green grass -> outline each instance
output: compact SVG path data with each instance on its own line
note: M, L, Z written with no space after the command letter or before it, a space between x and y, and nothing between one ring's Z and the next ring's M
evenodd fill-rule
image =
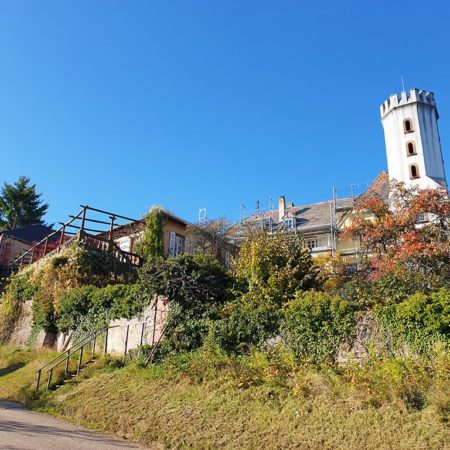
M2 346L0 349L0 399L18 401L25 403L29 402L31 393L36 379L35 370L44 364L56 354L51 351L43 349L39 350L34 349L24 350L20 350L10 346Z
M444 354L430 361L422 359L413 360L375 359L363 367L352 367L339 372L329 368L318 369L297 367L289 355L281 353L269 355L257 353L241 358L230 358L215 351L207 350L169 360L157 366L144 368L132 363L122 368L115 360L104 359L87 369L80 380L34 402L34 407L82 425L148 445L159 444L165 448L210 449L216 448L243 449L265 448L270 449L443 449L450 448L450 390L449 386L450 358ZM12 372L0 377L0 392L4 392L4 381Z

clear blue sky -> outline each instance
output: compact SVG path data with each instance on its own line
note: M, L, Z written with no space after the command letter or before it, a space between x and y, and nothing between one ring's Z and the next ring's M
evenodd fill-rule
M222 215L237 219L241 202L251 209L258 198L264 206L281 194L298 204L329 199L332 187L373 179L386 165L383 133L379 118L379 106L390 93L401 90L400 75L404 76L406 88L416 87L435 91L441 118L440 129L447 170L450 174L450 3L446 1L421 1L215 0L121 0L33 1L1 0L0 5L0 183L14 181L20 174L30 176L51 206L47 219L53 222L64 219L85 203L134 217L142 215L152 204L160 204L188 220L196 220L199 207L207 207L210 218Z

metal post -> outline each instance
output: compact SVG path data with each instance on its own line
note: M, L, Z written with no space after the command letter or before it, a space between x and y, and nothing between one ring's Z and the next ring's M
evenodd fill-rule
M40 385L41 375L42 369L39 369L38 372L38 374L36 386L36 393L39 389Z
M155 305L154 321L153 326L152 343L153 346L155 342L156 329L157 313L158 296L156 296Z
M106 356L107 352L108 338L108 333L109 329L107 328L105 332L105 338L104 353Z
M129 330L130 326L128 323L127 327L125 339L124 358L125 356L126 358L128 344Z
M76 375L78 376L80 372L82 363L83 352L84 346L81 346L80 351L80 353L78 363Z
M65 374L67 374L69 369L70 355L70 348L67 352L65 368Z
M53 368L51 369L50 369L47 382L47 392L50 388L51 382L53 372Z
M144 334L145 326L145 322L142 323L141 335L140 342L140 346L144 345L143 344Z

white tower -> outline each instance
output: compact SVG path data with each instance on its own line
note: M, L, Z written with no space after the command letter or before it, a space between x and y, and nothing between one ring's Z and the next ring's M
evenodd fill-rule
M393 94L380 107L381 118L384 130L388 165L389 178L403 182L407 185L415 185L421 188L430 188L447 187L444 165L437 122L439 117L433 93L413 88L410 92L403 91L400 96Z

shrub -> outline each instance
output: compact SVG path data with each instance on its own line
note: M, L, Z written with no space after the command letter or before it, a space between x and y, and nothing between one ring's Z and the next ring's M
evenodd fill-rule
M120 318L131 318L141 312L144 306L138 293L136 285L112 285L100 288L91 285L87 285L72 290L63 295L60 301L60 306L57 313L57 324L60 331L66 332L70 330L91 331L107 325L110 320Z
M448 346L450 338L450 289L443 288L428 295L421 293L417 293L410 296L404 301L398 304L385 306L380 306L374 311L378 320L382 325L386 332L390 335L392 348L394 352L401 351L405 346L411 351L422 353L427 353L435 348L436 343L441 342Z
M10 277L10 278L1 298L0 309L0 343L4 343L8 342L11 333L14 328L15 324L19 317L22 310L22 305L25 301L32 300L36 294L36 288L30 283L30 272L23 272Z
M341 343L351 336L354 328L354 305L337 296L326 293L312 291L304 293L298 292L295 299L287 304L285 308L284 320L282 331L288 345L299 361L308 361L316 363L333 361Z
M165 260L149 260L141 270L139 284L141 290L144 297L149 299L156 295L160 295L169 298L171 307L168 316L163 348L164 352L181 352L188 351L201 346L208 332L208 321L219 317L220 310L228 295L230 283L230 278L227 272L212 255L183 255L178 257Z
M319 271L314 265L309 251L303 245L303 240L300 234L293 232L280 232L272 234L261 232L254 237L247 239L241 247L238 258L234 262L233 268L241 291L246 292L258 292L261 296L269 298L280 305L292 299L296 291L314 288L319 286Z
M228 305L223 312L225 318L214 322L212 328L212 332L215 342L228 353L247 351L251 345L258 348L262 348L269 338L275 337L279 333L280 321L282 317L282 309L277 305L254 297L250 299L248 295L237 301Z

